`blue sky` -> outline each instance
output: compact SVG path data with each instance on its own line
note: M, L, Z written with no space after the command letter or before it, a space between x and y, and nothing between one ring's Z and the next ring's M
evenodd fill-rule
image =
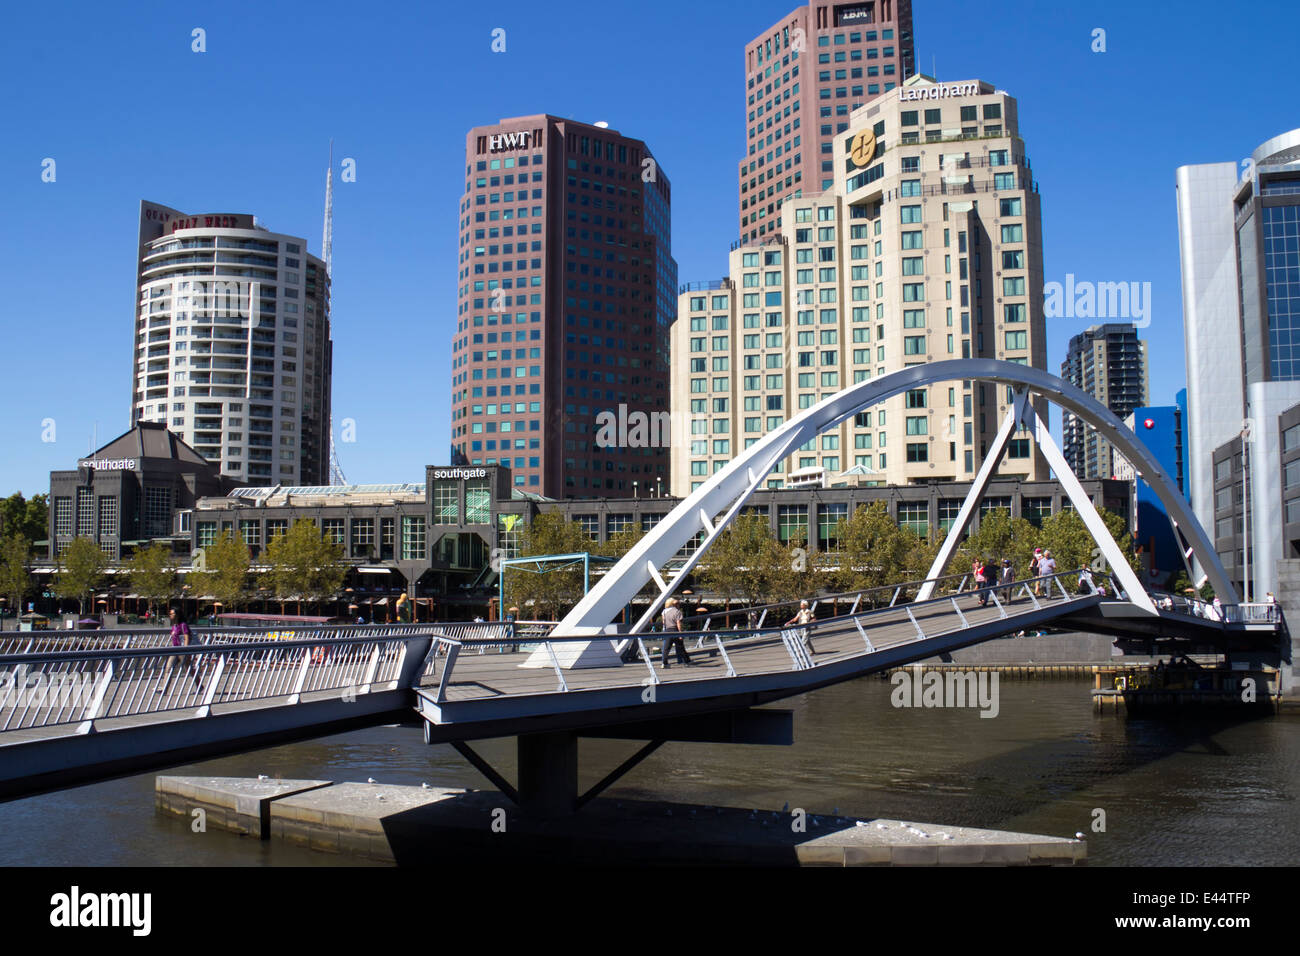
M561 0L547 4L240 3L6 4L0 22L0 274L4 349L0 354L0 494L47 491L49 470L73 467L96 430L101 444L129 425L135 238L140 198L192 212L248 212L279 232L304 236L319 255L328 143L356 162L357 181L336 187L333 310L335 423L354 418L357 442L338 446L349 481L420 481L424 465L448 460L449 350L455 315L457 214L467 129L502 117L546 112L610 126L649 143L673 185L673 249L682 282L719 277L738 231L736 177L745 128L743 45L793 7L791 0L642 4ZM1241 160L1264 139L1300 124L1292 69L1300 14L1292 4L1255 4L1228 18L1222 4L1063 4L1008 0L996 5L915 0L917 64L943 80L982 78L1017 96L1022 134L1043 196L1045 278L1151 282L1152 398L1165 404L1185 382L1173 170L1181 164ZM1049 319L1048 368L1058 373L1067 340L1090 320ZM206 53L191 52L191 30L206 30ZM491 52L492 30L506 29L506 53ZM41 182L42 160L56 160L56 182ZM1091 52L1095 28L1105 29L1106 53ZM55 442L42 441L44 419L53 419Z

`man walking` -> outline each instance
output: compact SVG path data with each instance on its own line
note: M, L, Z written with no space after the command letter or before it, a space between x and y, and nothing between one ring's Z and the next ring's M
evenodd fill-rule
M681 636L683 616L676 598L669 598L662 615L662 625L664 633L661 660L662 667L667 670L670 666L668 659L670 647L675 649L678 664L690 665L692 662L685 649L684 640Z
M814 615L810 608L807 600L801 600L799 611L784 626L789 627L797 624L801 630L800 636L810 655L816 654L808 634L808 626L814 619Z

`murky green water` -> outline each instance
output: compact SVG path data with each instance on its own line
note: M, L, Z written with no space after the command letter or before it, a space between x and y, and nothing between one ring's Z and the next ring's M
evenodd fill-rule
M796 744L791 748L668 743L605 795L778 809L783 806L930 823L1009 829L1060 836L1086 831L1093 865L1300 864L1300 831L1300 718L1282 717L1241 723L1201 720L1155 721L1093 714L1085 681L1000 682L1000 714L987 720L974 709L903 709L890 706L890 684L871 677L818 691L778 705L795 709ZM89 865L340 865L348 859L217 832L191 834L187 821L154 813L153 773L0 805L0 864ZM417 729L379 728L170 769L175 774L288 777L478 787L488 784L448 746L426 747ZM588 741L581 743L582 785L593 783L640 745L632 741ZM495 765L513 777L514 741L498 739L474 745ZM1092 832L1096 809L1105 811L1106 832Z

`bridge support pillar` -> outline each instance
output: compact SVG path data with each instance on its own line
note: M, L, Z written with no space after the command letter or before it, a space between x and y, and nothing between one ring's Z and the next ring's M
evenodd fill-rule
M519 736L517 745L518 763L518 801L521 811L531 816L560 816L574 813L577 805L577 778L578 756L576 735L570 732L552 732Z

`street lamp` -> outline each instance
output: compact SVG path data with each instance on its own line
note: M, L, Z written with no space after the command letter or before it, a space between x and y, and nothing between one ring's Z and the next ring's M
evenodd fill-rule
M634 493L634 499L638 497L638 481L633 479L632 485Z

